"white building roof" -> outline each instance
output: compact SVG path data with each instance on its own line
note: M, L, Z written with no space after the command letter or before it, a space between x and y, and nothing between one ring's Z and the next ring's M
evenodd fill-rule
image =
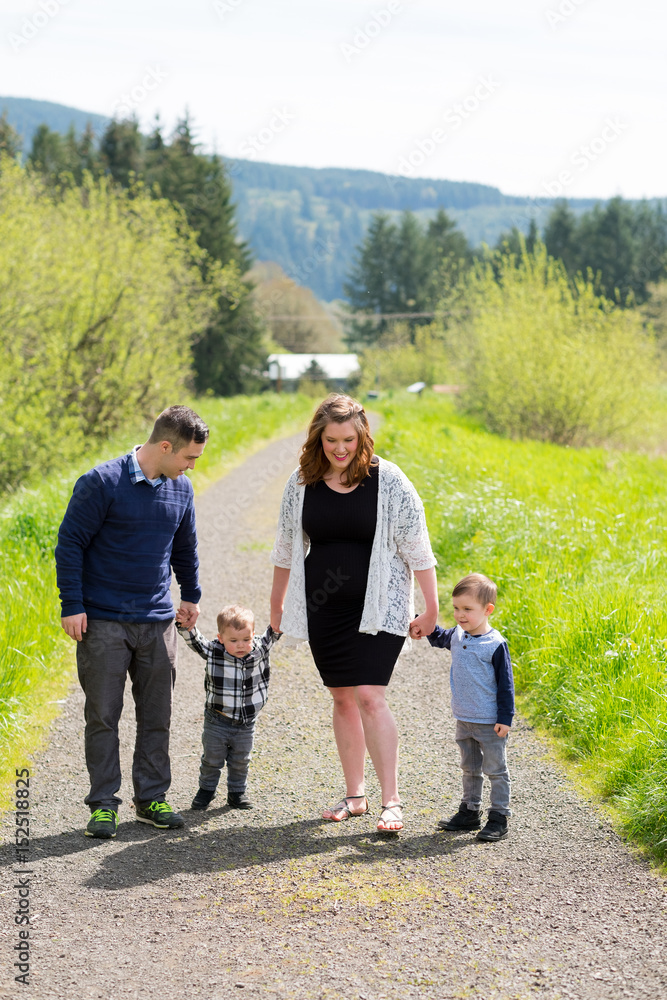
M274 380L278 379L278 366L280 366L280 378L287 380L298 380L314 361L318 364L330 379L346 379L359 368L357 355L352 353L338 354L274 354L268 356L268 367L270 378Z

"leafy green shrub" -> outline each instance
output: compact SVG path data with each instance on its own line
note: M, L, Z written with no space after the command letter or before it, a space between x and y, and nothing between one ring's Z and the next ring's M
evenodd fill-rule
M106 180L85 179L82 187L52 192L43 181L7 158L0 160L0 330L4 362L0 369L1 445L0 489L16 484L38 469L40 475L81 455L87 441L96 444L126 425L129 414L134 422L152 416L184 393L191 371L191 343L206 325L221 294L233 296L238 274L209 259L204 280L201 267L206 257L178 209L138 188L131 192L115 190Z
M623 440L635 434L646 417L657 387L654 345L636 311L621 309L596 294L592 277L570 280L560 262L549 257L544 246L539 243L532 254L524 250L520 256L497 254L478 263L466 277L459 292L467 314L449 329L451 347L461 368L460 380L466 387L461 399L464 409L482 419L489 430L514 438L528 437L561 444L580 445Z

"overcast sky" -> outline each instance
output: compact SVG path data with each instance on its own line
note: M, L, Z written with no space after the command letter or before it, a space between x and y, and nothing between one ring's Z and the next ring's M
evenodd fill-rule
M225 155L298 165L366 168L394 174L481 182L497 186L506 194L611 197L667 196L664 123L667 7L655 0L458 0L376 0L186 0L0 0L0 94L49 100L108 115L133 109L146 128L157 111L169 129L187 106L195 121L201 142Z

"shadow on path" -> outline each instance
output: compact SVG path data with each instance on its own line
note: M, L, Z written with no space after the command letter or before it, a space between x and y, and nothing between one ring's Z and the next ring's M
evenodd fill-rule
M470 837L438 833L414 835L382 835L373 830L359 828L346 832L338 825L333 828L316 819L275 826L252 826L221 830L198 830L208 818L225 810L213 810L198 822L190 819L186 828L172 832L160 831L138 823L120 825L117 839L109 842L109 853L100 857L99 869L82 884L91 888L125 889L146 885L177 874L204 875L229 872L320 855L350 870L358 865L387 860L427 859L446 858L470 843ZM67 859L92 849L102 848L105 842L87 837L78 829L36 839L32 843L32 867L48 857ZM5 847L0 853L0 866L15 865L14 851ZM351 853L340 856L340 848L349 848Z

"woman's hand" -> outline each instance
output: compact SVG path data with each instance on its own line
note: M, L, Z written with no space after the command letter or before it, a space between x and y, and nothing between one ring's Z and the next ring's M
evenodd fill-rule
M410 634L412 638L420 639L429 635L433 632L437 621L437 611L433 612L426 611L413 620L410 625Z
M420 639L423 637L419 627L414 628L414 619L410 625L409 634L410 638L415 639Z

